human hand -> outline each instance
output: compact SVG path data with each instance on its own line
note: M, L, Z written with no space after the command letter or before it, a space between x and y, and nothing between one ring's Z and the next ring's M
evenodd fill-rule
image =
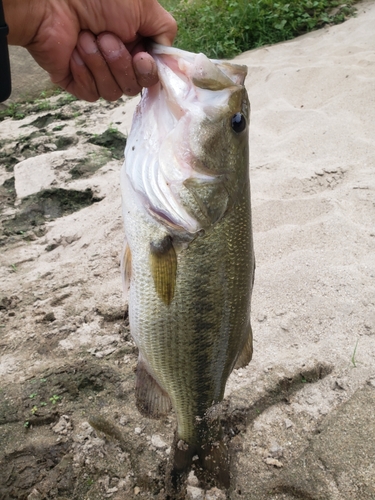
M58 2L54 0L4 0L5 16L10 29L9 42L26 47L39 65L49 73L52 81L78 97L90 101L94 101L101 97L111 101L119 98L122 94L133 95L137 94L143 86L150 86L158 81L155 62L145 50L148 37L163 45L171 45L176 33L176 24L172 16L165 11L156 0L62 0Z

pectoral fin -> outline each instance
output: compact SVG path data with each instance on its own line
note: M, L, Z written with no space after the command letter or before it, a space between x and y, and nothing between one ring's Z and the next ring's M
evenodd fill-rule
M126 240L125 241L121 261L121 275L122 277L123 289L125 300L127 300L128 296L128 292L130 284L131 274L131 252Z
M156 291L161 300L168 305L170 304L174 296L177 267L177 256L173 244L171 236L168 235L159 241L150 243L150 265Z
M139 411L145 416L153 418L158 418L167 415L171 409L171 402L168 394L164 391L147 370L145 363L141 357L139 357L136 373L136 388L135 392L136 396L136 404Z
M234 368L236 369L245 367L251 361L253 352L253 338L252 331L250 323L249 322L248 328L248 332L246 341L243 348L238 357Z

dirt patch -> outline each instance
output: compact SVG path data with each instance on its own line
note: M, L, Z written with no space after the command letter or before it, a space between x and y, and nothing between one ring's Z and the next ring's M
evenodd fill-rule
M103 133L99 135L90 138L88 142L100 146L107 148L111 151L113 157L117 159L122 159L124 154L124 149L126 142L126 137L120 132L114 128L109 128Z
M0 237L0 245L5 243L7 237L18 235L24 237L32 231L36 236L40 236L44 234L44 225L46 220L52 220L74 212L101 200L94 195L91 189L87 189L83 191L59 189L50 189L24 198L16 213L13 217L3 220L2 225L2 234ZM7 199L11 203L13 198L9 195ZM10 186L12 181L7 181Z
M78 160L76 164L69 172L71 175L72 179L86 178L91 176L111 159L112 155L110 151L103 149L100 153L94 152L88 154L86 158Z

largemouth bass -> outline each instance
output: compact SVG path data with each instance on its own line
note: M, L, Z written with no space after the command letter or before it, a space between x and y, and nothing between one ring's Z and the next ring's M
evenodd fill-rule
M227 452L218 416L212 418L214 405L222 401L227 380L233 368L245 366L252 357L252 333L250 323L250 302L255 266L254 261L251 218L248 146L249 102L244 83L247 67L211 60L202 54L195 54L154 44L151 51L158 68L160 83L145 90L135 113L125 152L125 161L121 174L121 183L126 241L123 268L128 295L130 331L139 349L136 386L137 407L145 415L156 417L167 414L173 407L177 418L176 438L171 455L171 476L174 486L189 468L194 455L198 455L200 465L228 488L229 470Z

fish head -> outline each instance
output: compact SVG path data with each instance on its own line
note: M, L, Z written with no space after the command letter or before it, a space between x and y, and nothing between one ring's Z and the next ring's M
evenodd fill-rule
M125 152L128 176L137 193L142 193L150 213L160 218L166 223L191 233L195 233L219 221L233 204L248 175L248 130L250 107L244 83L247 72L247 67L209 59L203 54L196 54L169 47L154 44L151 51L158 69L159 83L145 90L135 115L131 136ZM142 142L142 149L134 143Z

